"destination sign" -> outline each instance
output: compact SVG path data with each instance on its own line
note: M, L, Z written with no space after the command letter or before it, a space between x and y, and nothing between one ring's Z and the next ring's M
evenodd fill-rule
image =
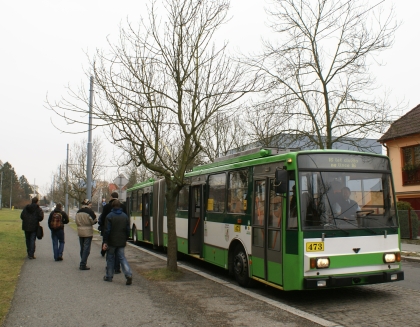
M315 153L313 154L304 154L298 155L298 164L299 168L318 169L347 169L354 170L352 169L361 170L390 170L388 158L383 158L375 156L339 153Z

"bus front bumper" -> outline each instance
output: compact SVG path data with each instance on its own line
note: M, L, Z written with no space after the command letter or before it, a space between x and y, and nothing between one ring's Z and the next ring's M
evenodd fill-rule
M304 289L311 289L330 288L350 286L357 285L363 285L381 283L393 282L397 281L404 280L404 271L394 271L392 272L387 272L371 274L356 275L344 276L327 276L320 278L304 278Z

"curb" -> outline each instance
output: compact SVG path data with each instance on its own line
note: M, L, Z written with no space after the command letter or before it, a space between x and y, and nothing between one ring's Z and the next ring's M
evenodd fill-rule
M420 262L420 257L416 256L404 256L402 255L401 257L402 261L413 262Z

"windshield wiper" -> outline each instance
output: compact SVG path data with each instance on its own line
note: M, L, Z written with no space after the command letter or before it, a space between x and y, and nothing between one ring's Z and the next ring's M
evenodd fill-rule
M387 225L379 224L373 227L376 228L381 228L388 229L388 228L395 232L399 231L398 230L394 225ZM367 217L361 217L364 219L375 220L380 220L378 219ZM390 221L392 224L392 217L391 217L387 220ZM368 227L364 227L362 228L366 228Z
M334 229L337 229L343 232L347 235L351 234L347 231L337 226L337 223L336 225L335 220L334 223L335 224L327 223L322 226L327 227L334 227ZM335 218L333 217L334 220L337 219L338 219L340 218Z
M340 220L344 221L357 228L360 229L361 227L359 227L358 224L351 223L357 220L352 220L344 218L334 217L335 220ZM378 235L378 233L374 231L374 230L367 227L362 227L363 230L364 229L365 229L371 232L376 235Z

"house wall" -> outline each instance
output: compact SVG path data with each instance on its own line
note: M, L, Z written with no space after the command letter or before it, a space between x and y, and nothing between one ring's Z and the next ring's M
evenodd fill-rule
M387 141L385 145L386 145L392 168L395 188L397 199L399 201L405 201L410 202L414 209L420 210L420 185L403 185L402 170L403 159L402 158L402 152L401 148L408 146L416 145L420 143L420 134L418 134L413 136L400 138L393 140Z

